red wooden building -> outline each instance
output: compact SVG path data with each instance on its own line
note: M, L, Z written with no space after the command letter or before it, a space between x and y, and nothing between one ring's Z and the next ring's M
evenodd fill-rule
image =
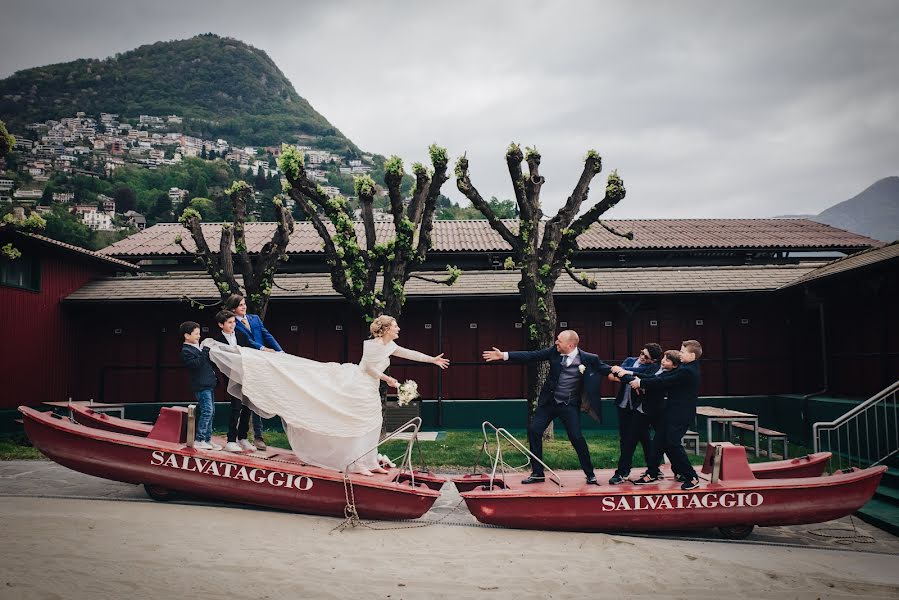
M831 393L863 397L897 378L897 324L888 307L896 292L897 247L809 221L763 220L615 221L615 228L635 230L634 242L591 230L579 240L582 251L575 260L578 269L593 273L600 287L590 291L562 278L555 289L560 328L574 328L581 334L582 346L609 361L620 361L651 340L673 349L688 337L703 341L703 395L806 394L829 386ZM22 383L15 394L3 393L1 408L72 396L110 402L171 402L191 400L179 359L178 323L190 319L212 328L215 309L193 310L185 298L212 303L219 298L211 281L173 241L181 226L162 223L105 249L109 270L85 275L55 298L59 331L51 333L58 354L46 364L59 371L55 384ZM423 399L517 399L527 396L522 367L481 363L480 351L493 346L511 350L524 346L517 293L518 274L499 267L509 252L485 221L437 222L434 247L424 268L440 272L447 263L466 268L455 286L448 288L413 279L408 283L400 344L429 353L444 352L454 363L446 373L424 365L395 365L393 376L418 380ZM318 238L308 224L298 222L284 272L279 274L265 323L287 351L323 361L358 361L365 327L329 283ZM269 235L272 224L249 224L250 250L258 249ZM44 376L34 359L18 362L19 373L30 381ZM142 267L137 277L109 277L125 260ZM216 225L207 225L209 244L216 247ZM9 342L4 342L4 355L15 350ZM863 380L848 374L860 368Z
M79 321L85 317L71 318L62 300L92 280L122 273L134 273L140 270L136 265L37 235L18 232L8 227L0 227L0 246L10 245L22 255L12 260L6 256L0 257L0 311L3 335L1 345L5 377L0 398L0 409L13 408L20 404L38 404L49 399L60 400L79 393L75 383L89 358L80 352L85 346Z

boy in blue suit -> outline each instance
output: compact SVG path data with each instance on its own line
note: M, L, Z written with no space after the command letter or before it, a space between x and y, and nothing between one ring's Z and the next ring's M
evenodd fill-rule
M212 425L214 414L214 389L218 382L218 378L209 356L209 348L201 349L199 345L201 333L200 324L188 320L180 325L179 330L183 338L181 358L188 370L191 388L197 401L198 409L197 426L194 444L194 448L209 450L222 450L221 446L211 443Z
M224 309L232 311L237 319L236 330L245 334L251 347L258 350L273 352L283 352L281 347L273 336L265 327L260 317L256 315L247 313L246 299L240 294L231 294L224 303ZM254 446L259 450L266 450L266 445L263 437L262 418L253 412L252 419L254 434Z

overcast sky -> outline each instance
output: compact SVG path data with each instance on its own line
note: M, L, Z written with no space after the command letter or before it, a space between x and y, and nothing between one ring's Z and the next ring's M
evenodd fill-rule
M1 0L0 78L26 68L87 57L102 58L148 43L189 37L205 32L234 37L266 51L310 104L365 151L427 162L427 146L435 141L447 148L453 158L467 151L472 179L484 197L513 197L503 157L510 140L542 152L544 212L554 214L576 183L586 150L593 148L601 153L606 171L594 180L592 201L600 200L608 171L617 168L627 186L628 196L606 218L753 217L817 212L854 195L881 177L899 174L899 1L871 0L617 2L452 1L447 3L383 1L286 2L79 0ZM452 178L443 188L454 200L462 200Z

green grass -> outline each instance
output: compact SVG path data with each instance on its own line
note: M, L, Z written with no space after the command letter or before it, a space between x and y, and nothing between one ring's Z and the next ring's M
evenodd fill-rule
M450 430L442 440L431 442L419 442L423 463L429 467L456 470L471 468L478 460L485 467L489 462L482 452L483 433L479 430ZM607 469L616 467L618 456L618 432L584 432L596 469ZM555 440L544 441L544 460L550 467L564 470L579 468L577 457L564 431L557 431ZM44 456L30 445L24 435L0 438L0 460L40 459ZM506 442L503 446L504 461L512 465L525 465L527 458L513 449ZM391 441L382 446L380 452L394 458L402 455L406 446L406 441ZM287 437L283 432L266 431L265 436L268 445L289 449ZM790 444L791 457L799 457L811 451L798 445ZM642 449L638 447L633 463L635 469L645 466ZM522 430L511 432L523 445L527 446L526 433ZM702 464L704 456L687 453L692 464ZM751 450L748 454L750 463L767 461L767 457L755 458ZM412 456L417 465L420 460L417 449ZM216 435L224 436L224 432L218 431Z
M43 458L43 456L37 449L32 446L24 434L20 434L6 437L0 437L0 460L30 460Z

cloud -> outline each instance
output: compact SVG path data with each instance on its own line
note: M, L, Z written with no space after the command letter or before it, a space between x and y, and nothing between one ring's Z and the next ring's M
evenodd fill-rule
M708 1L623 3L619 2L458 1L452 4L410 2L262 3L206 1L141 3L92 0L76 3L3 1L2 11L9 26L0 39L0 77L22 68L88 56L102 57L159 40L182 38L209 31L238 38L266 51L313 106L365 150L401 156L407 163L426 160L428 144L437 141L455 156L467 151L473 180L484 196L512 197L503 155L509 141L536 146L543 154L544 211L553 214L569 194L580 172L585 151L593 147L601 152L607 172L616 167L625 180L629 195L609 217L760 217L786 213L816 213L855 194L880 177L898 174L899 74L895 59L899 54L899 4L888 0L859 3L807 0L779 4ZM606 174L595 179L591 199L600 199ZM450 180L443 190L455 200L464 202Z

